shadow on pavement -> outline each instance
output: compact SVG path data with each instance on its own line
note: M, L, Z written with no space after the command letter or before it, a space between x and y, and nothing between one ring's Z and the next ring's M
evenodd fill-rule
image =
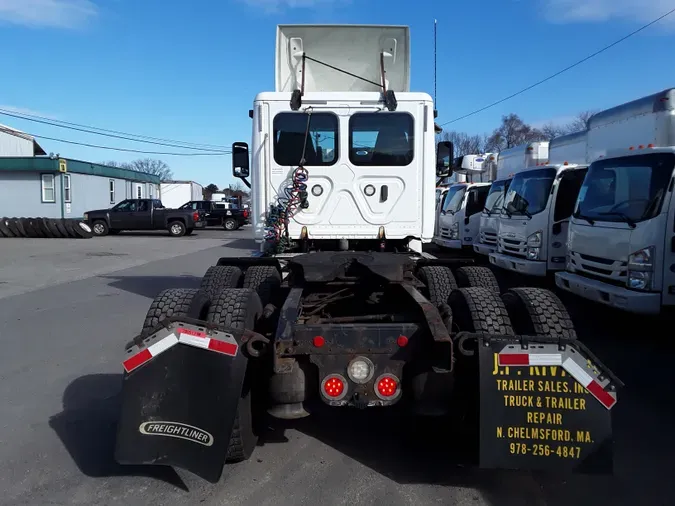
M162 466L121 466L114 461L114 450L120 403L119 395L121 388L122 374L101 374L81 377L72 382L66 389L63 395L63 411L49 419L49 425L55 431L81 472L87 476L95 478L117 476L142 476L163 481L186 491L187 486L173 468Z
M259 246L254 239L250 238L237 238L229 241L224 247L229 248L242 249L254 251L259 251Z
M111 280L107 285L131 293L136 294L153 299L163 290L171 288L199 288L201 281L201 277L188 275L182 276L98 276L102 279Z

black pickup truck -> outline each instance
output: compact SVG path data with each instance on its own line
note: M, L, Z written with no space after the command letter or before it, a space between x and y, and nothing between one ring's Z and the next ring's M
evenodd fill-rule
M204 213L196 210L176 209L168 209L163 206L160 200L154 199L127 199L109 209L89 211L84 214L84 219L91 227L95 236L102 236L116 234L123 230L167 230L171 236L178 237L191 234L195 228L202 228L206 226Z
M204 211L207 226L222 226L227 230L236 230L249 222L250 217L250 213L248 209L242 209L223 203L212 201L202 200L204 201L190 201L182 205L179 209L189 209L193 210Z

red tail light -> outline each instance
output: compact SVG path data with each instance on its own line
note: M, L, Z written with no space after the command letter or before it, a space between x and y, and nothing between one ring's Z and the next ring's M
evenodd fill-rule
M249 214L249 213L247 209L244 209L243 212L243 216L244 218L248 218Z
M331 374L322 381L322 392L325 397L332 400L340 400L347 394L347 388L346 379L342 376L338 374Z
M193 220L194 222L198 222L199 220L199 213L195 211L193 214Z
M394 400L400 393L400 387L398 378L390 374L384 374L377 380L376 385L375 392L378 397L384 400Z

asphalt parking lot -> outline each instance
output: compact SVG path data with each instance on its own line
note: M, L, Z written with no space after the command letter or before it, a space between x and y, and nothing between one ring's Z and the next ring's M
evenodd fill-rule
M409 428L387 413L333 412L291 423L271 423L252 460L227 467L222 481L214 486L183 472L159 468L123 467L113 463L112 454L119 397L122 345L137 333L153 297L165 287L198 287L202 273L221 256L249 255L255 246L247 229L231 232L215 229L178 239L156 234L131 234L87 240L7 240L0 243L0 350L0 491L0 505L240 505L421 505L434 504L470 506L672 505L675 487L670 470L675 448L672 420L675 413L669 381L673 354L672 327L660 319L634 317L572 301L569 306L581 338L627 385L615 412L615 476L549 476L536 473L472 470L458 457L463 444L449 432L411 433Z
M191 236L176 238L170 237L166 231L148 232L126 232L116 236L95 237L90 239L0 239L0 298L15 295L65 282L69 282L140 265L150 262L176 257L226 245L230 248L246 250L257 246L250 239L250 225L236 231L226 231L220 228L211 228L194 232Z

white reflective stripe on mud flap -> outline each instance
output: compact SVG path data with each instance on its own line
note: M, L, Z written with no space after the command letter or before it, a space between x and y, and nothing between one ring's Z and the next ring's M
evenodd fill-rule
M210 338L199 337L183 333L181 333L179 339L180 343L189 345L197 347L204 349L209 349Z
M178 340L175 334L171 334L166 337L148 347L148 350L151 354L154 357L178 343Z
M582 386L587 387L594 379L589 375L571 358L567 358L563 363L563 368L575 378Z
M529 364L535 366L539 365L558 366L562 365L562 358L561 354L547 354L543 353L541 354L531 353L529 356Z

